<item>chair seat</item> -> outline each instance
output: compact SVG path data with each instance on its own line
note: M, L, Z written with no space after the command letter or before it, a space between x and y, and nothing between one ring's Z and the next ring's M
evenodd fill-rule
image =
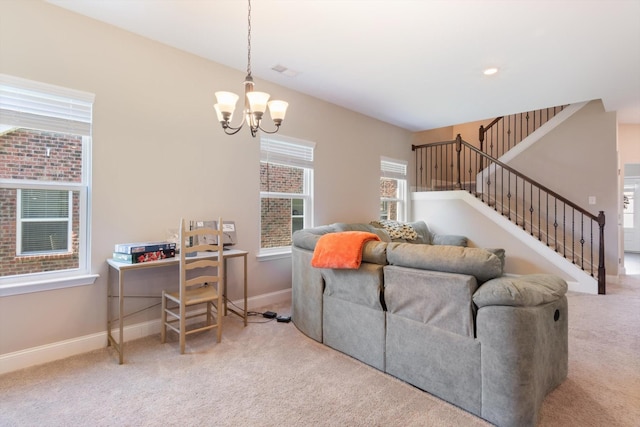
M187 306L206 302L215 300L218 298L218 294L216 288L212 286L205 286L199 288L187 290L185 297L185 305ZM174 302L179 303L179 292L166 292L165 296Z

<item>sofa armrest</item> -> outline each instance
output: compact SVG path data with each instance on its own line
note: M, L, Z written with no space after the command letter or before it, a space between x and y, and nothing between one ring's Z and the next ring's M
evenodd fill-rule
M524 307L530 307L544 304L555 301L559 299L566 294L568 287L566 281L557 276L549 274L534 274L517 277L501 277L490 280L484 283L473 295L473 300L478 308L490 305Z
M568 308L566 295L563 295L553 301L530 306L499 305L489 305L478 308L476 319L476 335L481 345L482 397L482 406L481 417L499 426L532 427L537 426L538 416L545 396L567 377L568 369Z
M535 426L544 397L566 378L568 370L568 307L566 295L567 285L562 278L547 274L535 274L519 277L502 277L485 282L474 294L473 299L478 308L476 320L476 337L481 342L482 354L482 417L497 425L512 426Z
M323 332L323 325L322 318L323 304L324 280L321 274L322 270L311 267L311 259L314 252L294 246L292 248L292 318L293 322L298 329L306 335L319 342L322 342Z

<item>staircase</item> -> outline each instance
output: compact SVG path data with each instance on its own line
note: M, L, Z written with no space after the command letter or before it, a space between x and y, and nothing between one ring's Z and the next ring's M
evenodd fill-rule
M602 211L596 216L566 198L514 169L503 161L520 142L524 141L558 113L564 110L565 106L497 118L489 126L480 128L480 148L461 139L459 134L455 140L415 146L411 146L416 155L416 191L438 191L465 190L519 227L525 232L586 273L597 280L598 294L606 294L604 259L604 233L605 217Z

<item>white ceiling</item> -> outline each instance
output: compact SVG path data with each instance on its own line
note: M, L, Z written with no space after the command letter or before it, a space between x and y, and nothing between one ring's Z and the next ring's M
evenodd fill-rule
M640 0L500 0L252 0L252 73L255 78L267 80L413 131L425 130L541 108L602 98L606 111L618 111L618 122L640 124ZM242 71L247 69L247 1L238 0L48 0L54 4ZM278 64L299 72L296 77L288 77L270 69ZM481 72L490 66L499 67L499 73L489 78ZM239 80L237 88L219 88L241 93L242 84Z

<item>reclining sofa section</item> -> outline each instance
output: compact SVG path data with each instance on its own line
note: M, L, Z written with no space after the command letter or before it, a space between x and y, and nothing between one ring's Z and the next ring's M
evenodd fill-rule
M367 224L335 224L294 232L292 255L292 319L299 331L314 339L441 398L499 426L533 426L537 424L538 413L544 397L566 378L568 362L566 282L559 277L543 274L514 277L503 277L504 251L467 248L463 236L434 236L423 221L411 223L418 235L413 241L393 241L385 231ZM318 269L310 266L315 244L322 234L342 231L368 231L379 236L381 241L369 241L364 246L359 269Z

